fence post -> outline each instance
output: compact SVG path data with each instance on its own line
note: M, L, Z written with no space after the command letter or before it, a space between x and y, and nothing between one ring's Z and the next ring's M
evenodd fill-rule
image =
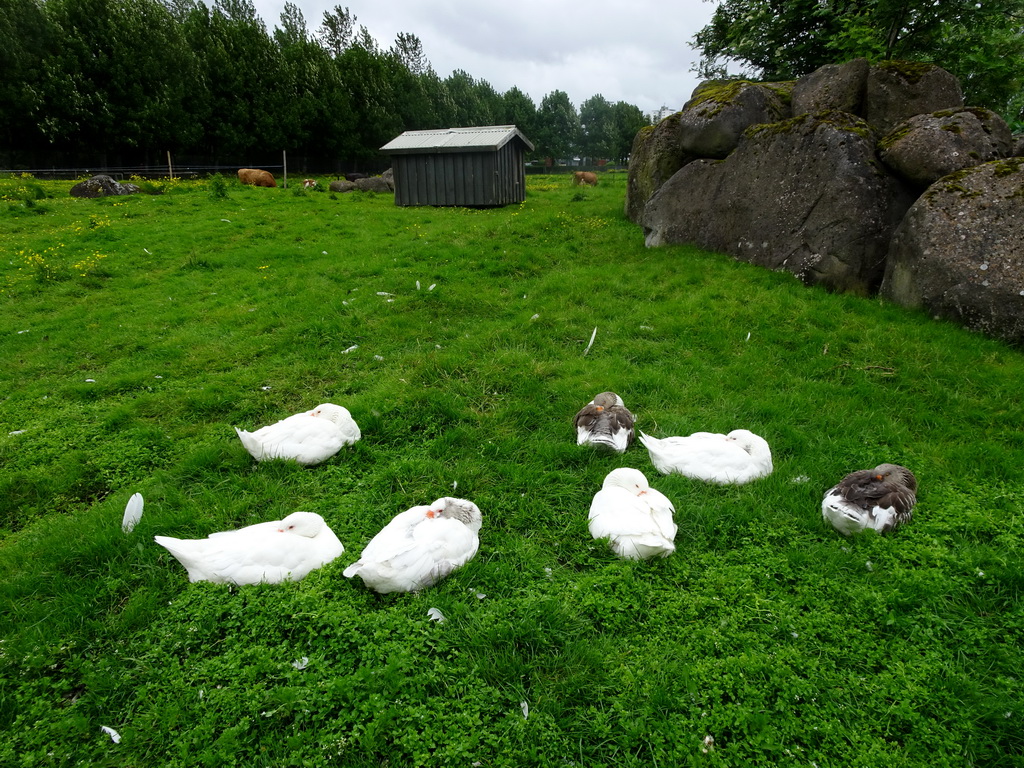
M170 151L168 149L167 153L168 171L168 180L173 179L173 170Z
M287 190L287 167L286 150L282 150L283 164L283 188Z

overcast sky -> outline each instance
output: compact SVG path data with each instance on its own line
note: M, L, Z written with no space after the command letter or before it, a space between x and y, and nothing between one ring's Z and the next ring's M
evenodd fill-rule
M364 25L382 48L390 48L399 32L414 33L422 42L425 54L437 74L446 79L456 68L490 84L500 94L515 86L528 94L539 108L543 96L557 89L566 92L578 110L582 102L598 93L611 102L623 101L635 105L646 114L656 113L662 105L678 111L700 80L691 69L699 58L691 43L694 34L707 23L717 3L700 0L517 0L501 3L478 0L293 0L302 12L311 34L320 26L325 11L346 6L356 18L356 28ZM271 33L278 24L285 0L254 0L255 8Z

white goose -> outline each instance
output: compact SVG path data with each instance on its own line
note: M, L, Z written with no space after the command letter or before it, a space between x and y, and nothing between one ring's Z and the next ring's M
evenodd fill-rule
M770 447L764 439L746 429L736 429L726 435L706 432L697 432L685 437L675 436L662 439L656 439L641 432L640 441L648 450L653 465L663 474L676 473L699 480L721 484L743 484L771 474L773 467Z
M830 523L837 531L846 536L871 528L880 533L886 533L911 520L913 508L916 502L917 481L912 472L904 466L884 462L873 469L856 471L847 475L836 485L826 491L822 504L823 518Z
M574 418L574 425L577 430L577 445L589 444L598 447L605 447L622 454L634 440L634 416L624 405L623 399L615 393L610 391L601 393L579 411Z
M443 497L428 505L416 506L398 514L366 545L358 561L344 570L343 575L349 578L358 575L367 586L380 593L417 591L436 583L470 560L480 548L478 535L482 522L481 512L475 503L462 499Z
M619 556L626 559L647 559L655 556L666 557L675 551L674 539L678 528L673 520L674 506L664 495L651 487L642 472L631 468L617 468L605 477L601 490L594 496L589 513L589 530L595 539L607 538L612 549Z
M298 581L314 570L332 561L344 552L344 547L319 514L301 511L290 514L282 520L260 523L235 530L215 533L204 539L185 540L157 535L154 540L169 551L187 569L190 581L205 581L236 584L279 583L287 580Z
M325 402L311 411L296 414L250 433L236 428L236 433L248 452L258 461L277 458L293 460L307 467L318 464L334 455L343 447L352 444L361 438L361 434L358 426L346 408Z

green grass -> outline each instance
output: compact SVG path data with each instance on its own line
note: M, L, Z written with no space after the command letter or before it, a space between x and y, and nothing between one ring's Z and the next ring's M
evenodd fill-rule
M243 188L232 181L163 183L163 194L94 200L69 198L70 183L0 178L0 610L0 764L15 766L835 766L1024 766L1023 408L1021 351L879 301L806 289L790 277L682 246L649 250L622 212L625 178L608 174L594 190L573 188L566 178L530 177L526 204L495 210L396 208L388 196ZM300 510L321 512L348 549L342 557L296 584L236 588L188 582L183 568L151 540L154 534L196 537ZM656 474L641 446L613 458L576 447L570 420L578 408L605 388L619 392L645 432L658 436L749 427L772 444L776 472L746 487L722 487ZM471 563L422 595L377 596L340 575L376 531L398 511L452 493L474 500L484 513L480 553ZM639 467L677 508L677 553L658 562L621 562L587 533L588 505L606 473L618 465ZM914 522L892 536L845 540L821 522L820 495L843 474L885 461L909 465L921 484ZM233 435L328 400L351 409L364 439L318 468L252 461ZM146 497L146 513L132 535L119 530L123 506L136 490ZM103 724L121 732L119 745L99 730ZM448 616L442 625L427 619L432 606Z

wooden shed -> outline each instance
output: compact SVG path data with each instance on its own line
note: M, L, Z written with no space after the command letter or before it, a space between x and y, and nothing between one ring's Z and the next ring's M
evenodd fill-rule
M437 206L501 206L522 202L525 198L525 153L535 147L514 125L496 126L410 131L403 133L381 148L381 152L392 156L396 204L402 206L432 205Z

